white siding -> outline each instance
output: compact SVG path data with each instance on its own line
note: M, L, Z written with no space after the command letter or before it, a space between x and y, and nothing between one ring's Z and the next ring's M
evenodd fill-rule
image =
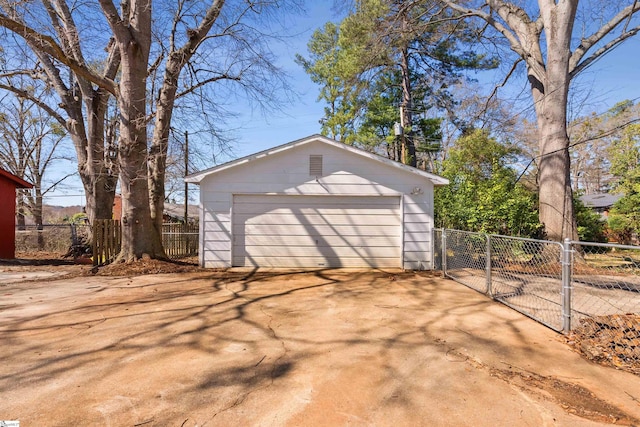
M232 255L232 237L240 231L235 221L236 215L240 222L248 220L247 213L234 212L232 197L242 195L358 196L386 196L400 201L400 217L402 234L393 238L400 239L402 250L395 265L410 269L420 269L431 268L431 231L433 227L433 184L429 179L340 149L318 141L310 143L214 173L204 178L201 183L201 246L201 259L205 267L229 267L241 253ZM375 245L379 240L370 240L380 237L384 239L389 237L389 228L397 227L383 224L370 225L349 223L349 230L359 232ZM275 246L285 239L297 246L305 241L296 231L303 231L297 223L272 228L278 232L271 236ZM323 155L323 177L309 176L309 157L312 153ZM326 232L326 244L331 245L345 228L340 224L335 230L325 224L312 224L320 232ZM250 245L261 245L265 238L257 234L247 238ZM358 235L343 237L349 244L359 245ZM281 215L283 206L271 206L276 209L268 215ZM341 220L347 219L352 212L343 211L335 214L342 215ZM260 227L259 224L244 223L246 227Z

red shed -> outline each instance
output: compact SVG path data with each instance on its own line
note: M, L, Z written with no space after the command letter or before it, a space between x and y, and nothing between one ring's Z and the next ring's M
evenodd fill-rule
M15 258L15 250L16 192L16 188L32 188L33 185L1 168L0 169L0 259L11 259Z

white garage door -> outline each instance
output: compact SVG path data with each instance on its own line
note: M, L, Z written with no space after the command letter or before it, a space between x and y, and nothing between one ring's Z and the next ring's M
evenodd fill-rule
M401 267L401 214L399 197L315 196L235 195L233 205L232 229L233 235L233 266L285 267Z

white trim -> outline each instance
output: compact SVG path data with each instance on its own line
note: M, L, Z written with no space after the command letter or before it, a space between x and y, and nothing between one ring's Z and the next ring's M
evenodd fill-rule
M205 225L204 220L204 212L202 198L201 194L199 205L199 252L198 256L199 260L199 265L204 267L205 263L204 245L205 237L205 233L204 229Z
M400 194L400 212L401 222L400 226L401 230L401 255L400 264L402 269L405 270L405 215L404 217L405 211L405 194Z
M316 134L302 139L297 140L241 158L192 174L184 178L185 182L198 184L207 176L235 167L247 164L255 160L278 153L316 141L324 143L370 159L428 179L436 186L448 185L449 181L445 178L421 170L354 147L334 140L321 135Z

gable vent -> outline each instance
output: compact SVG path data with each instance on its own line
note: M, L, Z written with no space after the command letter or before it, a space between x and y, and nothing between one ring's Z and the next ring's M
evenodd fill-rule
M309 155L309 176L323 176L323 155Z

